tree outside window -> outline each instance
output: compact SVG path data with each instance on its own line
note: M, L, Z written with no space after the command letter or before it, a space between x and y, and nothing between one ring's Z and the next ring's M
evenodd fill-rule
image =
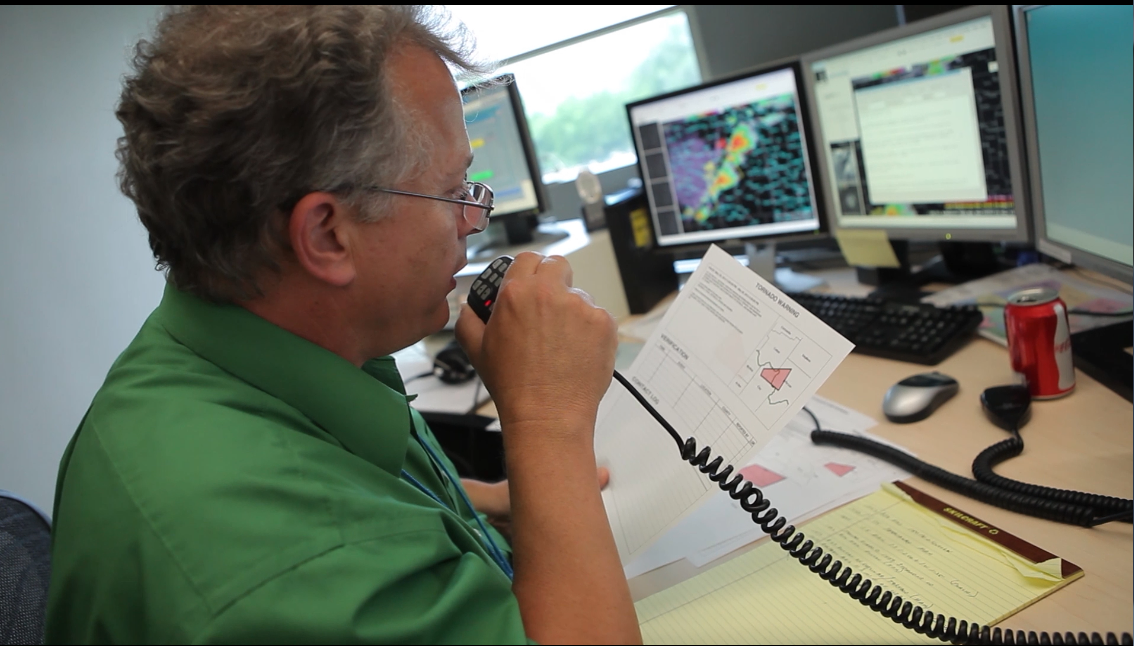
M542 52L530 57L514 56L519 61L504 64L499 71L513 73L524 104L545 183L572 181L580 169L587 168L597 173L637 163L625 109L626 103L701 83L701 75L687 16L684 11L675 8L613 31L602 31L591 37L577 38L561 47L544 47ZM485 37L478 33L478 43ZM600 12L604 7L591 7ZM545 19L555 21L552 14Z

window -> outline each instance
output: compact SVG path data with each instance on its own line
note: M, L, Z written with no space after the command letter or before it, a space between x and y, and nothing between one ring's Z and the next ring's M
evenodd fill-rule
M480 55L505 60L499 71L514 73L522 97L545 183L572 181L580 169L587 168L597 173L636 163L636 158L624 107L625 103L700 83L701 76L687 15L679 8L627 6L563 6L559 7L450 6L454 14L476 34Z

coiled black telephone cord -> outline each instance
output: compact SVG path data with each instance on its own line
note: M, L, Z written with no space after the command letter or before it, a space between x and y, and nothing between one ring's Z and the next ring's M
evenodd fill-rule
M969 644L1134 644L1131 633L1122 633L1121 640L1113 633L1107 633L1105 640L1097 633L1038 633L996 628L943 616L906 601L861 576L827 554L781 516L759 489L739 475L733 475L734 466L725 464L720 456L713 457L708 445L698 450L695 438L683 439L643 395L616 370L614 376L670 435L677 444L683 459L699 469L739 504L774 542L817 575L872 610L915 632L944 641ZM806 409L819 429L820 425L815 415ZM1001 452L988 457L992 465ZM992 487L983 483L974 483L986 487ZM817 429L816 433L829 433Z
M974 459L972 470L976 480L1000 489L1093 510L1095 514L1090 526L1097 525L1112 521L1132 522L1132 512L1134 512L1134 501L1115 497L1055 488L1023 482L1002 476L993 471L994 466L1006 460L1020 455L1025 447L1018 431L1013 431L1012 436L985 449Z
M992 471L994 465L1023 451L1023 443L1018 434L986 449L974 460L973 470L978 480L967 478L927 463L893 447L862 437L822 430L817 423L811 437L814 443L851 449L883 460L900 467L926 481L994 506L1049 520L1088 527L1114 521L1130 522L1132 501L1124 499L1039 486L1002 477Z

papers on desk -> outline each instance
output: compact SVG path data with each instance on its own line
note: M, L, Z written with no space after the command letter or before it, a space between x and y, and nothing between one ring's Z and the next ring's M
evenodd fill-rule
M798 524L841 505L874 492L884 483L906 478L910 475L903 470L866 455L845 449L815 445L809 439L815 423L806 413L800 412L749 462L741 468L741 473L761 489L789 523ZM679 523L624 568L628 579L683 558L699 567L765 536L738 504L723 492L719 493ZM818 417L824 429L863 436L883 442L865 431L877 423L870 417L815 396L807 406Z
M713 246L642 348L626 376L683 437L696 437L699 448L708 446L729 465L746 465L799 411L851 349L853 345L762 278L747 269L720 248ZM613 478L602 494L623 565L643 555L649 547L719 492L718 487L683 459L674 441L625 389L615 381L600 406L595 442L600 465L609 466Z
M984 315L984 320L978 330L979 334L1002 345L1007 345L1004 320L1004 306L1011 295L1020 290L1032 287L1047 287L1056 290L1069 309L1105 312L1130 311L1134 299L1131 295L1101 284L1093 283L1078 277L1074 274L1041 264L1032 264L1002 272L934 293L922 300L939 306L977 304ZM1113 323L1122 319L1069 314L1069 322L1071 334Z
M419 342L394 354L398 370L406 384L406 394L418 396L410 404L419 411L461 414L469 413L488 400L489 395L477 377L462 384L453 385L444 383L434 376L414 378L433 369L433 357L426 349L424 342Z

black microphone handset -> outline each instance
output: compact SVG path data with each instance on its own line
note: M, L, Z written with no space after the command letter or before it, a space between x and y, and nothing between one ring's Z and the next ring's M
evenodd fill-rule
M940 615L909 602L854 572L816 545L786 520L756 486L746 480L719 456L713 457L709 446L698 449L695 438L684 439L625 377L615 370L613 375L677 443L682 459L694 466L738 502L754 521L774 542L813 572L859 602L893 621L919 633L948 642L972 644L1054 643L1085 644L1104 643L1097 633L1089 636L1084 633L1028 633L986 626ZM487 324L494 308L502 279L514 258L501 255L473 282L468 299L469 306ZM1131 633L1123 633L1120 640L1114 633L1107 633L1105 644L1134 644Z
M471 308L486 325L492 312L503 277L509 267L514 260L511 256L503 255L492 261L489 265L472 283L467 301Z

